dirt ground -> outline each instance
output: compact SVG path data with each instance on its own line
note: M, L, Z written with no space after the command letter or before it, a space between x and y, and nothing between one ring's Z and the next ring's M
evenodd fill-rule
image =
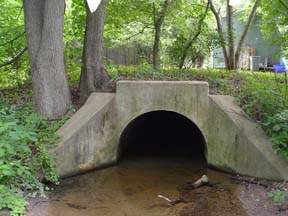
M272 190L272 187L277 187L278 187L279 183L274 183L273 186L271 187L266 188L262 186L255 184L253 184L241 183L241 188L240 186L237 190L238 198L242 203L243 208L244 208L249 216L255 215L264 216L270 216L274 215L281 216L287 216L288 214L288 200L285 207L285 205L281 207L273 202L271 197L270 199L267 194ZM283 188L288 189L288 185L287 184L280 186Z
M286 206L277 206L267 194L274 188L279 188L280 184L278 183L268 182L268 187L257 184L253 184L245 182L239 182L232 180L230 181L234 183L237 182L238 186L235 192L235 186L231 187L231 189L225 185L217 184L212 186L206 186L193 190L189 186L189 184L181 188L181 197L188 203L185 203L180 211L179 216L240 216L244 215L251 216L288 216L288 201ZM288 189L288 184L281 184L281 188L285 188Z

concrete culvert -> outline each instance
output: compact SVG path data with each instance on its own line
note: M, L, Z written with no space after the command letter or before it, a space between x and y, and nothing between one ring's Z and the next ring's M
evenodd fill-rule
M233 97L225 95L209 95L209 87L207 83L195 81L118 81L115 93L93 93L84 105L57 133L61 136L61 140L53 152L58 173L62 177L67 177L112 164L126 153L133 152L145 152L164 155L175 154L180 151L184 154L191 153L187 159L193 158L193 154L205 153L205 145L207 149L206 159L208 164L221 170L244 175L276 180L288 180L288 162L274 153L271 142L257 124L249 120L243 111L236 103Z
M131 121L121 134L118 152L118 159L121 159L127 155L164 156L181 156L197 158L205 161L206 147L204 138L198 127L190 120L182 115L175 112L167 111L152 111L144 114Z

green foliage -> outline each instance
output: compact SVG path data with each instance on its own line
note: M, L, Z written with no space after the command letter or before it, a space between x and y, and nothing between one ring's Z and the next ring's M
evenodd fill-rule
M86 24L86 15L85 2L82 0L73 0L67 4L66 8L64 24L64 31L65 53L65 61L67 68L67 72L69 80L69 84L73 84L79 80L80 76L82 57L82 53L84 38L84 32Z
M0 1L0 14L1 12L0 23L1 28L0 37L0 65L10 60L15 56L26 46L26 42L24 26L24 20L23 9L21 0L11 0L7 1ZM7 88L16 87L24 83L30 79L28 64L28 56L26 52L22 57L13 63L9 65L0 68L0 88Z
M12 209L11 214L11 216L24 215L25 207L27 204L27 203L23 197L23 195L22 191L16 191L16 189L10 188L5 185L0 184L0 210L6 208Z
M25 199L27 196L44 195L44 191L45 185L41 182L47 182L58 183L58 175L56 174L53 162L48 152L48 147L57 142L58 138L55 134L55 132L63 122L63 120L52 125L47 118L38 115L33 112L30 104L17 105L9 105L2 102L0 105L0 209L7 208L12 210L12 215L22 214L25 209L26 202Z
M182 4L178 3L178 10L177 15L169 24L171 27L171 37L170 44L167 44L167 50L169 57L169 62L178 65L180 60L187 45L192 39L196 34L201 24L201 30L200 34L196 40L188 51L187 56L187 62L195 62L196 59L200 57L206 57L210 55L211 48L212 44L212 40L214 36L214 25L213 17L209 14L204 16L206 7L204 2L200 0L192 2L182 1ZM205 18L202 23L203 16Z
M274 190L268 193L268 197L272 198L274 202L280 206L281 207L285 207L283 206L288 205L288 191L279 189L275 190Z
M287 100L286 100L284 92L285 86L281 78L281 82L276 81L273 75L267 74L269 75L258 74L257 73L251 76L250 76L245 79L243 87L239 96L239 101L243 108L249 115L253 117L254 120L262 122L266 120L268 116L272 116L277 113L284 109L287 104Z
M262 24L262 32L265 39L272 44L279 45L282 49L282 53L277 53L283 55L288 56L288 39L287 41L288 33L287 25L288 19L288 8L284 7L280 2L281 1L262 0L260 6L261 6Z
M283 111L274 115L269 117L263 124L263 126L267 133L271 138L271 139L274 143L273 148L277 154L288 160L288 110L283 110Z
M273 143L273 148L276 153L280 156L288 160L288 112L287 85L283 77L277 78L273 77L273 75L254 74L253 76L249 76L244 80L243 86L239 95L238 96L238 100L240 104L247 114L255 120L258 121L271 139Z

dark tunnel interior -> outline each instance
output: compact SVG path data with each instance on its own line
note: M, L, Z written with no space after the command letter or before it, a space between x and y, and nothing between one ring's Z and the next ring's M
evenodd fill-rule
M183 156L200 157L205 160L206 145L202 134L198 127L189 119L180 114L169 111L152 111L144 114L131 121L122 133L120 140L118 152L118 159L121 160L124 156L129 155L161 156L165 155L170 156Z

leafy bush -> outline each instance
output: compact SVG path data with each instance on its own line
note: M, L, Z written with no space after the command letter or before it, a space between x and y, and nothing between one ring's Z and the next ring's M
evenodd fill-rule
M251 76L245 78L241 91L241 92L238 96L239 102L243 109L254 119L261 122L266 121L267 117L272 116L277 113L281 111L285 108L286 104L286 100L284 95L282 92L281 88L283 89L285 85L279 85L275 79L268 74L266 77L261 74L255 74Z
M11 215L20 215L24 212L26 203L25 200L26 197L39 195L43 196L45 185L41 182L47 182L58 183L58 175L56 174L52 159L48 153L47 148L52 144L57 142L58 138L55 134L55 132L64 121L60 121L54 124L50 124L47 118L38 115L33 112L30 104L17 105L9 105L4 103L0 103L0 209L7 208L11 209Z
M285 204L287 207L288 203L288 192L286 190L282 190L278 189L276 190L274 190L268 193L268 197L272 198L274 202L278 205L280 206L278 207L284 207L285 209Z
M270 137L273 142L274 143L273 148L277 154L288 160L288 110L285 110L270 117L262 124L265 130Z

